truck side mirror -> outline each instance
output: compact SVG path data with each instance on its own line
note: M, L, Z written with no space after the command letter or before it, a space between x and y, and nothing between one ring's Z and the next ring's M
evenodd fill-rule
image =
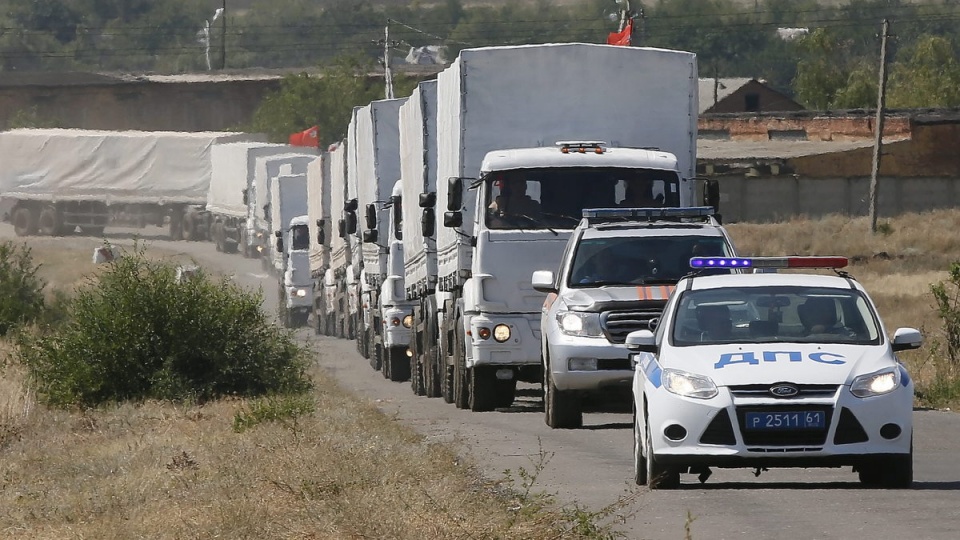
M317 219L316 224L318 229L317 236L317 243L322 246L325 242L325 220L321 219Z
M362 239L364 243L376 243L378 240L378 231L375 229L371 229L363 232Z
M715 213L719 213L720 209L719 205L720 203L720 190L719 181L715 179L707 179L704 183L704 189L703 198L704 205L713 207Z
M244 205L248 205L249 203L248 193L248 189L243 189L242 191L241 189L242 195L242 200Z
M279 239L280 238L282 237L282 232L278 230L274 232L274 236Z
M345 223L345 231L347 235L351 235L356 234L357 228L357 216L355 212L349 212L344 215Z
M421 193L419 196L419 207L424 208L431 208L435 207L436 201L436 192L429 192L427 193Z
M459 211L462 206L462 192L463 190L462 179L458 177L452 177L448 179L447 210L453 212Z
M355 212L358 208L358 200L355 198L346 202L344 206L344 212Z
M421 217L421 230L423 238L432 238L435 233L435 213L433 208L424 208Z
M365 209L365 219L366 229L377 229L377 209L375 204L368 204Z
M338 237L343 238L345 238L347 234L346 231L346 224L344 219L340 219L342 220L338 220Z
M394 237L398 240L402 240L402 196L393 196L391 199L391 204L393 221Z
M456 228L462 226L463 219L462 212L456 211L449 212L444 212L444 227Z
M281 231L277 231L276 235L276 248L277 252L281 253L284 252L284 244L282 236L280 232Z

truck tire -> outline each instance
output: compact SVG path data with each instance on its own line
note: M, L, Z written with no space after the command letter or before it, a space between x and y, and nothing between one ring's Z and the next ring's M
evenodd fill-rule
M373 329L369 328L365 333L367 339L365 348L369 355L369 361L372 368L376 371L382 371L384 378L388 378L387 370L384 366L385 359L382 345L375 343L376 336Z
M457 408L465 409L470 406L470 397L469 393L470 389L467 378L467 369L465 365L465 352L463 340L462 320L458 318L454 326L453 335L452 357L453 365L453 373L451 379L453 402Z
M13 213L12 218L15 234L18 236L31 236L37 234L37 218L34 211L27 207L18 207Z
M445 362L441 362L439 355L439 338L434 306L432 300L428 300L426 304L423 341L424 345L422 354L424 370L425 393L427 397L433 398L441 396L443 383L447 375L447 367ZM447 403L452 403L452 395L449 399L444 398Z
M421 396L426 395L425 382L425 363L422 357L424 333L423 325L421 319L422 315L422 311L420 307L415 307L413 316L414 320L413 332L411 336L409 361L411 389L414 395Z
M496 388L495 392L496 396L496 408L503 408L510 407L515 401L517 380L516 378L510 378L512 379L504 380L496 379Z
M58 215L55 207L51 206L47 206L41 210L38 219L38 230L41 235L50 236L59 236L62 231L62 223Z
M198 237L197 222L196 224L195 216L191 213L185 213L181 220L182 224L181 227L183 240L192 241L196 240Z
M182 233L183 215L175 212L170 216L169 229L169 235L172 241L176 241L183 240L183 231Z
M495 374L495 367L487 366L475 366L467 370L467 375L469 383L469 407L472 412L480 412L491 411L496 407L497 401L497 380Z

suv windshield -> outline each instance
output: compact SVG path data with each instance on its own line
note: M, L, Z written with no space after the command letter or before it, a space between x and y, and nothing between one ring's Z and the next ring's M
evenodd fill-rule
M667 170L583 167L585 168L550 168L503 171L488 174L485 179L486 205L486 226L491 229L572 229L580 222L583 208L605 208L674 207L679 206L679 180L676 172Z
M691 235L692 236L606 237L581 239L577 246L567 284L571 288L593 287L605 285L630 285L674 283L690 272L690 257L733 255L723 237L717 236ZM720 272L729 273L729 271L721 268Z
M806 343L835 343L873 345L880 343L879 326L874 313L860 291L849 289L802 287L729 287L725 288L685 291L679 301L672 329L672 337L674 346L687 346L726 343L756 343L779 342Z

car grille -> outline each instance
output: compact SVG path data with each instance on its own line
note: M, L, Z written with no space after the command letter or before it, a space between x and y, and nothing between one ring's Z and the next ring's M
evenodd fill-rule
M601 327L606 338L612 343L620 344L624 343L628 334L634 331L644 329L654 330L650 325L650 321L657 319L661 316L662 310L658 309L650 309L648 310L614 311L603 312L600 317Z
M822 397L829 398L835 395L839 385L821 384L795 384L799 391L797 395L779 399L812 398ZM775 397L770 392L770 388L775 384L751 384L749 385L740 385L730 386L729 389L733 396L745 398L750 397Z
M833 408L829 406L817 405L790 405L781 407L773 406L744 406L736 407L737 416L744 444L748 446L822 446L825 442L832 418ZM745 415L749 412L824 412L824 428L820 429L764 430L748 430L743 428L746 424Z

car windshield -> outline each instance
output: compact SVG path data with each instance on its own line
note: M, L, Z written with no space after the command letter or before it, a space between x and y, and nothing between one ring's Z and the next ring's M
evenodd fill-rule
M805 343L835 343L873 345L880 343L879 322L866 299L858 290L793 286L789 287L733 287L685 291L679 299L672 328L672 341L675 346L686 346L729 343L757 343L780 342Z
M524 169L494 172L485 176L486 208L486 226L491 229L572 229L580 222L584 208L603 208L674 207L679 206L679 180L676 172L667 170L583 167L579 168L556 168Z
M581 239L577 246L567 284L571 288L595 287L606 285L633 285L675 283L691 271L689 260L692 256L733 255L722 236L695 235L691 236L607 237ZM729 273L729 269L717 269L716 272Z
M291 250L305 250L309 249L310 245L309 231L307 225L295 225L291 227L292 243Z

